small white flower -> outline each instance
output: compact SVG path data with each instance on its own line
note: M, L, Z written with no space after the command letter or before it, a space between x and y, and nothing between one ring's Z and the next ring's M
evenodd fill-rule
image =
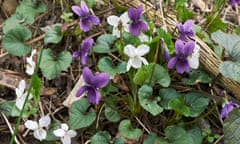
M131 66L137 69L138 67L139 69L142 65L142 62L145 66L146 65L148 64L147 60L143 57L142 56L148 53L150 49L149 46L145 45L144 44L140 45L136 48L132 45L128 44L130 45L125 46L124 51L124 52L128 57L129 55L129 59L127 65L127 71L129 71L131 67Z
M24 93L24 91L26 87L26 82L23 80L22 79L19 83L18 87L15 89L15 92L17 96L15 104L18 109L21 110L23 107L25 99L26 99L27 93ZM32 97L31 93L28 98L30 100Z
M77 135L76 131L72 130L68 130L69 128L67 124L66 123L62 123L64 124L61 124L60 128L56 130L53 131L54 135L61 138L61 142L64 144L71 144L71 138L75 137Z
M35 72L34 71L36 64L34 60L33 62L33 54L34 56L37 52L35 48L31 53L31 56L26 58L27 64L26 69L26 73L30 75L31 75Z
M50 125L51 121L50 117L48 116L44 116L40 118L38 122L38 124L36 121L28 120L24 123L25 127L29 129L34 131L33 135L34 135L35 138L41 141L45 139L46 139L47 135L47 131L42 128L44 127L48 127Z
M120 33L119 26L120 25L122 26L124 31L129 32L129 25L128 23L130 20L128 16L128 13L127 12L123 13L120 17L113 15L109 16L107 19L108 24L109 24L114 27L113 28L112 34L117 37L119 38L120 37Z
M200 46L196 44L195 43L195 47L193 51L192 56L191 54L188 58L189 66L193 69L197 69L199 66L199 62L200 50Z
M137 37L139 38L141 42L150 42L152 39L153 38L146 35L143 33L142 33Z

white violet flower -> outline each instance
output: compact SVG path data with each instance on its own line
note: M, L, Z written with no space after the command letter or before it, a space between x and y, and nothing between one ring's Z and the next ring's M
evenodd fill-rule
M75 137L77 135L76 131L72 130L69 130L69 128L67 124L66 123L62 123L59 129L57 129L53 131L54 135L61 138L61 142L64 144L71 144L71 138Z
M51 121L50 117L48 116L44 116L40 118L38 122L30 120L28 120L24 123L25 127L29 129L34 131L33 135L34 135L35 138L41 141L45 139L46 139L47 135L47 131L44 129L43 128L43 127L47 128L50 125Z
M127 12L123 13L120 17L113 15L109 16L107 19L108 24L109 24L114 27L113 28L112 34L117 37L119 38L120 36L120 31L119 27L121 26L123 31L129 32L129 25L128 23L130 20L128 16L128 13Z
M34 56L37 52L35 48L33 51L32 49L31 56L26 58L27 64L26 68L26 72L27 74L31 75L35 72L34 71L36 64L34 60L33 62L33 54Z
M152 41L152 37L148 37L150 36L143 34L145 33L141 33L138 37L139 38L141 42L151 42Z
M132 45L128 44L130 45L125 46L124 48L124 52L128 57L129 55L129 59L127 65L127 71L129 71L131 67L137 68L136 69L141 67L143 62L144 65L147 65L148 64L147 60L143 57L142 56L148 53L150 49L149 46L145 45L144 44L140 45L136 48Z
M25 99L26 99L27 93L24 93L26 87L26 83L25 80L21 80L19 83L18 87L15 89L15 92L17 96L15 104L18 109L21 110L23 107ZM30 93L28 99L29 101L32 97L32 96Z
M195 43L195 47L192 54L188 57L189 66L193 69L197 69L199 66L199 62L200 50L200 46L199 45Z

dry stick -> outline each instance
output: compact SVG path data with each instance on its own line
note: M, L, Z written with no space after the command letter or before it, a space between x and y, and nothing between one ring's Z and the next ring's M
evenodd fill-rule
M138 122L144 129L149 135L151 133L150 130L148 130L145 126L138 118L138 117L135 116L135 118Z
M11 125L8 120L4 113L1 112L2 115L4 119L8 126L11 133L12 135L14 133L13 128L12 129ZM20 143L17 138L16 136L14 140L17 144L21 144Z
M214 77L216 77L220 74L219 67L220 63L222 63L221 59L216 55L206 43L196 36L195 39L199 44L200 48L200 63L201 65L205 70L206 71ZM233 92L232 93L238 100L240 100L240 84L237 82L231 79L226 78L222 76L216 80L217 84L218 84L223 87L229 92ZM147 13L149 17L153 17L154 15L154 7L151 3L147 2L143 2L140 0L133 0L127 5L130 7L137 7L140 5L146 5L146 8L152 7L152 11L150 11ZM174 32L174 30L176 27L177 22L176 17L175 15L171 15L170 12L168 13L166 13L166 19L167 27L169 31L170 32ZM157 22L162 23L162 18L160 13L158 13L157 16ZM125 0L118 0L119 3L127 1Z

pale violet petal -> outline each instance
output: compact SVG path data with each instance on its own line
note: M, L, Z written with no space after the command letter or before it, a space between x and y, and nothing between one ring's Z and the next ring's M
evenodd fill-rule
M62 137L67 133L62 129L57 129L53 131L53 134L58 137Z
M65 136L61 138L61 140L62 144L71 144L71 138L69 136L65 135Z
M70 137L71 138L76 136L77 134L77 132L73 130L68 130L70 131L67 131L65 135Z
M68 131L69 128L67 124L66 123L62 123L61 126L62 129L66 131Z
M148 42L149 41L149 37L146 35L142 33L138 36L141 42Z
M119 24L120 18L114 15L110 16L107 18L107 23L115 27L117 27Z
M113 27L112 35L117 36L115 37L120 38L120 29L119 31L118 27Z
M40 118L39 121L39 127L48 127L49 126L51 122L51 118L48 116L44 116Z
M47 133L44 129L38 128L40 129L35 130L34 133L33 133L35 138L41 141L45 139L46 139Z
M143 57L140 57L140 58L144 65L148 65L148 61Z
M197 69L199 67L199 63L200 51L199 53L200 49L199 45L196 44L193 52L192 55L191 54L188 58L189 66L194 69Z
M17 96L17 98L18 98L22 97L23 93L23 91L18 88L17 89L16 87L15 92Z
M120 19L123 25L126 25L130 20L128 16L128 13L127 12L123 13L120 17Z
M132 59L130 58L127 63L127 69L125 70L129 71L132 65L131 66L132 62Z
M124 26L123 24L123 28L125 32L129 32L129 24L125 24Z
M137 69L138 67L139 69L142 65L142 61L139 57L135 57L130 60L132 60L131 63L132 66Z
M26 87L26 83L25 80L21 80L19 84L19 89L23 91L24 91Z
M124 52L127 56L132 57L133 57L137 56L135 50L136 48L132 45L129 44L124 47Z
M38 123L36 121L28 120L24 123L24 124L26 128L31 129L29 130L34 130L38 129Z
M24 103L26 97L22 96L17 98L15 103L16 107L20 110L22 110Z
M142 44L143 45L139 45L136 50L136 54L139 56L142 56L148 53L150 49L149 46Z

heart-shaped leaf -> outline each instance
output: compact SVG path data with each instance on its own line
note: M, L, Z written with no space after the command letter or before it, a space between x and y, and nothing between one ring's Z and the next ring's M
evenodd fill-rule
M116 39L116 37L110 34L104 34L100 36L97 38L96 44L93 48L93 51L97 53L107 53L115 50L113 49L111 49L111 45L113 44Z
M174 98L170 100L168 106L169 109L172 109L178 113L183 115L187 117L190 116L190 108L185 105L179 98Z
M111 134L110 136L109 132L105 131L100 131L96 133L96 134L91 137L91 144L108 144L111 139Z
M168 104L171 99L175 98L179 98L180 96L179 94L175 89L171 88L164 88L159 91L159 95L160 95L162 99L161 101L161 105L162 105L164 109L168 109Z
M115 67L113 67L113 63L111 58L109 57L104 57L100 59L98 63L98 66L101 71L107 72L110 76L111 79L113 79L115 74L117 73L118 74L125 73L126 71L126 64L127 66L126 62L122 62L118 63L119 64Z
M158 137L156 133L152 133L150 134L144 139L143 144L169 144L167 141L160 137Z
M209 74L201 70L192 70L191 72L190 70L189 77L190 78L184 78L184 82L188 84L189 85L194 85L198 83L208 83L213 79L208 75Z
M112 122L118 122L120 119L120 114L118 113L119 112L110 107L106 107L104 113L105 111L105 115L108 120Z
M209 101L210 100L204 97L200 94L198 93L194 93L192 92L185 95L185 103L190 109L190 115L188 116L195 117L196 117L200 115L205 109L208 105Z
M51 49L44 49L42 52L41 63L40 61L40 66L39 66L43 74L46 78L50 80L55 78L62 70L64 70L69 67L70 63L71 63L72 59L70 52L66 51L61 52L57 58L54 56Z
M55 43L55 44L61 41L63 36L63 34L61 30L61 27L59 26L55 26L51 28L46 34L44 38L44 42L45 44L50 43Z
M163 109L159 104L158 106L158 102L159 102L161 98L158 96L153 96L152 93L153 90L152 87L145 85L144 85L139 89L138 94L138 96L140 104L145 110L149 112L154 116L155 116L162 112L163 110Z
M17 56L21 56L25 55L30 52L30 48L29 45L26 44L25 41L31 38L32 34L31 35L31 31L24 27L20 26L17 27L11 30L9 30L3 38L2 43L3 48L7 50L10 54Z
M240 82L240 63L238 62L224 61L226 62L223 62L221 63L219 68L221 73L226 77L229 78L231 78L239 82Z
M237 144L239 143L240 133L240 110L238 109L236 109L229 113L229 114L227 118L224 122L223 128L224 136L224 143L227 144Z
M89 126L90 125L94 122L96 118L96 114L93 112L87 112L87 111L90 106L90 105L87 99L86 98L82 98L79 100L74 102L71 107L70 110L70 114L68 123L72 130L73 129L77 129Z
M118 129L120 134L125 137L131 139L138 139L141 135L142 134L141 130L137 128L133 128L131 124L130 120L122 120L120 123L120 124Z

